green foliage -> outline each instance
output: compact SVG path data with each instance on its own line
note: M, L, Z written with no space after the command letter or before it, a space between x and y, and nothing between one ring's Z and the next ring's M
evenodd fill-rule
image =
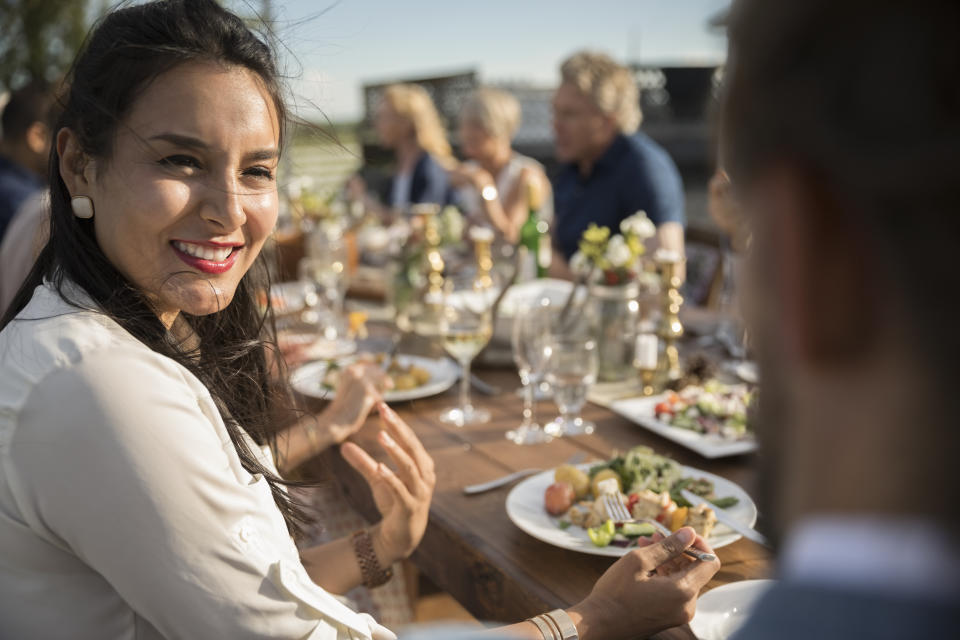
M89 0L0 0L0 91L18 88L32 80L56 81L69 67L85 37L91 21L97 11L101 13L106 9L106 2L102 0L96 1L96 9L92 12L90 7L93 3Z

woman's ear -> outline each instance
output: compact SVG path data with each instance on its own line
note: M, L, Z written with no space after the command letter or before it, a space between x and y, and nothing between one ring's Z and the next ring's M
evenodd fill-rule
M59 159L59 168L60 174L71 196L82 195L89 195L89 190L94 174L94 162L82 150L75 134L71 129L64 127L57 132L56 141L56 146Z

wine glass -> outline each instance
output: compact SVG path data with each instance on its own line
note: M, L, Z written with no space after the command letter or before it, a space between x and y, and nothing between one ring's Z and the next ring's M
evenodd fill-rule
M598 357L596 341L593 337L582 332L573 331L565 333L553 333L548 338L549 346L545 366L545 378L550 384L553 391L554 400L560 412L560 417L544 426L544 431L552 436L591 434L595 429L595 424L584 420L580 415L590 386L596 381L598 370Z
M488 422L491 416L488 411L472 406L470 398L470 365L475 356L486 346L492 335L492 305L497 293L471 273L448 276L444 282L442 310L439 315L439 329L444 349L462 368L460 384L459 406L446 410L440 417L441 421L458 426Z
M517 444L533 444L550 441L552 439L535 420L535 393L542 379L543 367L549 352L548 336L551 322L550 299L544 296L536 296L520 303L515 314L511 338L513 355L523 387L524 408L521 425L505 433L507 438Z

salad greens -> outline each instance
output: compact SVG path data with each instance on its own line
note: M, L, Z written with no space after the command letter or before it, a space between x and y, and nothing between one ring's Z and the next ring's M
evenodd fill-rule
M670 458L654 453L651 448L644 446L636 446L624 454L617 455L605 462L591 468L589 474L591 479L604 469L611 469L620 477L624 495L628 495L646 490L650 490L656 493L667 491L680 508L693 506L681 496L681 490L686 489L702 497L718 507L727 508L734 506L740 501L735 497L717 498L714 494L714 485L710 480L703 478L683 477L682 467Z

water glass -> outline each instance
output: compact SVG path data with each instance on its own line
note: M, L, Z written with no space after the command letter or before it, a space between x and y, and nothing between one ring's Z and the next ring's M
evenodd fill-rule
M584 334L571 333L560 335L552 335L549 339L550 345L545 367L545 378L551 386L555 402L560 412L560 416L552 422L545 425L544 429L549 435L557 437L592 433L595 429L595 423L583 420L580 414L590 387L596 382L598 370L598 355L596 340Z
M514 318L511 339L513 356L523 387L524 408L521 425L505 433L507 438L517 444L534 444L551 440L550 436L538 424L535 417L535 393L543 377L543 369L549 353L550 343L548 339L554 312L548 297L536 296L519 303Z

